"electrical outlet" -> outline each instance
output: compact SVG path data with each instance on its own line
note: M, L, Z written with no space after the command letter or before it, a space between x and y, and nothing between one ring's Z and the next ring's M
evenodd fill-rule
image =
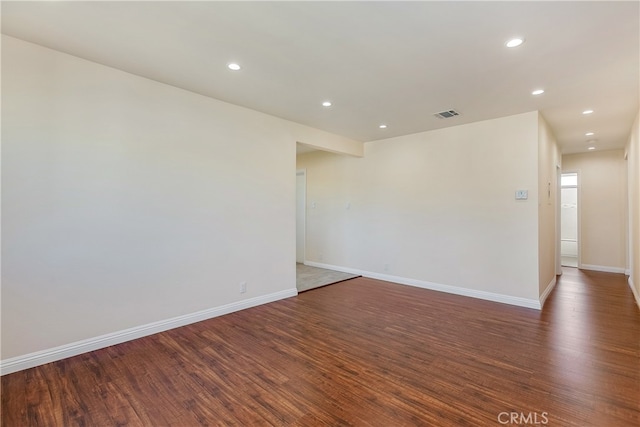
M240 282L240 293L246 293L247 289L247 282Z

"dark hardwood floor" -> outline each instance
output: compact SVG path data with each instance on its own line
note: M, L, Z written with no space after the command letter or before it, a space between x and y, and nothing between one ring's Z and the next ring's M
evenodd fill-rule
M556 426L640 426L640 313L623 275L566 269L542 312L362 278L303 293L293 298L239 312L2 377L2 426L196 426L200 425L395 426L471 426L532 424Z

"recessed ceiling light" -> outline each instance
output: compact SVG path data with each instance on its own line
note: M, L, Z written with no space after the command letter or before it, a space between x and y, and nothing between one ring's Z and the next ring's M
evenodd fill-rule
M533 95L540 95L544 93L544 90L542 89L538 89L533 91L530 93Z
M231 63L227 65L230 70L237 71L241 69L241 66L239 64L235 63Z
M594 132L589 132L585 133L585 136L593 136L594 134Z
M593 110L589 109L582 112L583 115L587 115L592 113L595 111Z
M587 150L593 150L597 149L593 146L591 146L587 148L589 149Z
M325 107L329 107L333 104L329 101L325 101L321 104Z
M381 129L386 129L387 127L387 125L385 124L380 124L379 127Z
M505 46L509 48L511 48L519 46L524 42L524 39L522 38L513 38L505 43Z

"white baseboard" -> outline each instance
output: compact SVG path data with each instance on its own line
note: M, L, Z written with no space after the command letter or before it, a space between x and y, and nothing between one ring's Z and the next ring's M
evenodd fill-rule
M631 270L627 268L626 270L625 268L624 274L628 276L632 275L631 274Z
M256 306L295 296L298 291L294 288L244 300L205 310L143 325L136 327L83 340L53 348L7 359L0 361L0 375L4 375L74 356L157 333L220 316Z
M625 268L621 267L617 267L601 266L597 265L581 264L579 268L585 270L614 273L624 274L625 272Z
M547 287L540 297L540 303L541 307L543 307L546 300L556 285L557 283L557 278L555 275Z
M360 275L364 277L370 278L437 291L491 301L523 307L541 310L542 306L539 300L523 298L477 290L435 283L431 282L372 272L310 261L306 261L305 265Z
M352 274L360 275L364 276L363 271L356 269L339 266L322 263L315 262L311 261L304 261L304 265L320 268L328 269L341 272Z
M640 295L639 295L637 290L636 289L633 281L630 275L628 278L628 283L631 289L639 309L640 309Z

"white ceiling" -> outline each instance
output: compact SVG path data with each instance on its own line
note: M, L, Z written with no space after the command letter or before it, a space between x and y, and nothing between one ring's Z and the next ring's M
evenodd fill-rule
M158 81L362 141L369 141L520 113L538 109L550 123L565 153L586 151L588 139L595 138L597 150L623 147L638 109L640 69L640 2L201 2L2 2L2 33ZM433 117L433 113L454 108L462 114L446 121ZM524 36L527 42L516 49L507 49L503 43L513 36ZM244 69L233 73L226 68L228 62L238 62ZM547 92L535 98L529 92L540 87ZM330 109L320 106L325 99L334 102ZM586 117L580 113L589 108L596 112ZM594 137L585 137L587 131L596 132ZM377 128L383 122L388 129Z

